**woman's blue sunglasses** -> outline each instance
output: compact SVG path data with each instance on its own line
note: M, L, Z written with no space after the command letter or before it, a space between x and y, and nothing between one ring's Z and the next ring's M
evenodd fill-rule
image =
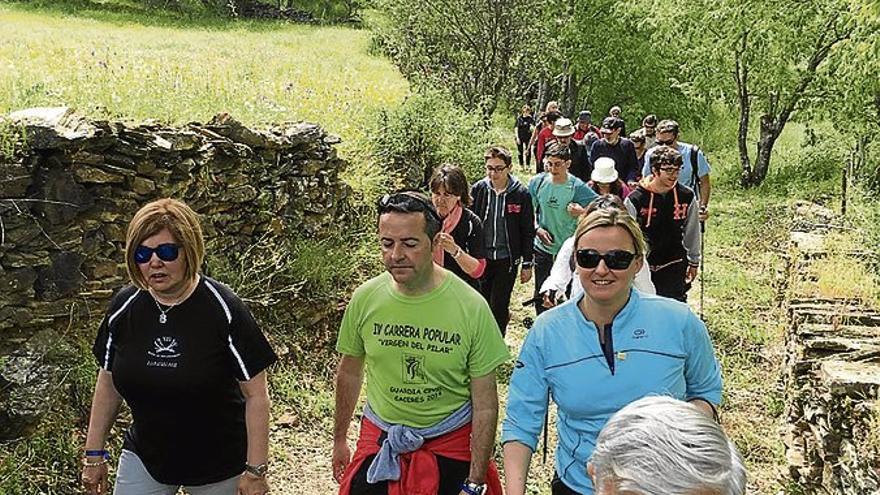
M166 262L170 262L176 260L179 255L179 245L172 243L167 243L165 244L161 244L154 248L150 248L146 246L140 245L135 249L134 256L136 263L141 264L148 263L152 258L155 252L159 259Z

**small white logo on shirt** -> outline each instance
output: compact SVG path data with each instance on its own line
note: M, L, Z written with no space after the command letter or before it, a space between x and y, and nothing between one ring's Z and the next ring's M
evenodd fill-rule
M158 337L153 341L154 349L147 352L151 357L170 359L179 357L182 354L177 350L178 342L172 337L165 336L167 337Z

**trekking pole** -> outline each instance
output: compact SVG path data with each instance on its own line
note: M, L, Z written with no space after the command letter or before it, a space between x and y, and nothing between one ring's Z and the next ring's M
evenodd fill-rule
M699 269L700 273L700 319L705 322L704 313L704 298L705 288L704 284L705 262L705 220L700 219L700 265ZM691 163L693 178L693 182L696 186L695 191L695 199L701 203L701 179L698 172L698 156L699 150L695 145L691 150ZM704 206L700 206L699 213L702 214L706 211Z
M548 448L548 441L549 419L549 398L548 396L547 406L547 410L545 414L544 423L544 430L543 434L544 438L543 443L542 464L546 464L547 460Z
M705 287L704 283L705 263L705 251L704 247L705 243L705 221L701 219L700 224L701 250L700 265L700 319L705 322L704 315L704 297Z

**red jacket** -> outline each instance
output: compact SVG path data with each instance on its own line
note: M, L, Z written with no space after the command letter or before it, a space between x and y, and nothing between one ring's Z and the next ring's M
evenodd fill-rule
M553 129L553 125L547 125L541 129L536 139L536 152L537 164L539 171L538 173L543 172L543 155L547 142L555 138L552 133Z
M438 466L435 455L439 455L451 459L468 463L471 458L470 447L471 423L459 429L437 438L426 440L420 449L410 453L400 455L401 476L398 481L388 481L388 495L437 495L440 480ZM339 495L350 495L351 481L362 465L366 458L379 452L380 448L379 440L382 430L366 418L362 418L360 434L352 461L347 467L340 485ZM487 474L487 495L502 495L501 482L494 461L490 459Z

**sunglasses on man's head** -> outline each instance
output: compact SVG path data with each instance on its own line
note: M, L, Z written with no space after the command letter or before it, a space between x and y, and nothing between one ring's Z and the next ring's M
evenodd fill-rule
M427 211L436 221L443 223L433 204L428 200L412 192L403 191L391 194L387 194L380 198L378 205L378 211L380 215L386 213L392 209L392 207L401 209L405 211L418 212Z
M165 244L161 244L154 248L150 248L146 246L140 245L135 249L134 256L136 263L141 264L147 263L152 259L154 252L163 262L170 262L176 260L179 255L179 245L172 243L167 243Z
M608 269L615 270L625 270L629 267L636 255L633 253L623 250L613 250L603 254L593 249L579 249L576 253L576 261L579 266L586 269L593 269L597 267L600 260L604 260Z

